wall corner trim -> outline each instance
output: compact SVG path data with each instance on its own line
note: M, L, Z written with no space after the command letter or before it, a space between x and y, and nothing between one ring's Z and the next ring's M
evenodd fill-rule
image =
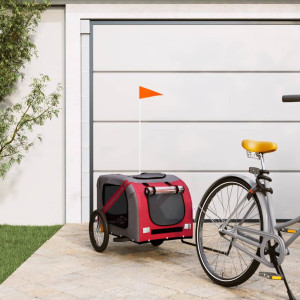
M90 20L81 20L80 23L80 33L83 34L90 34Z

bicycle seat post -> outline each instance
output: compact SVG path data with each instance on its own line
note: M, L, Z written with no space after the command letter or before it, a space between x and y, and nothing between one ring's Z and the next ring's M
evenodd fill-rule
M261 162L262 170L266 170L265 161L264 162L264 157L263 153L259 153L257 154Z

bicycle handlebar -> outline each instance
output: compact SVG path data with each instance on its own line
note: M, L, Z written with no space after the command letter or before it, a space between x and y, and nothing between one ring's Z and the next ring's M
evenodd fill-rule
M300 95L283 95L282 98L282 102L300 102Z

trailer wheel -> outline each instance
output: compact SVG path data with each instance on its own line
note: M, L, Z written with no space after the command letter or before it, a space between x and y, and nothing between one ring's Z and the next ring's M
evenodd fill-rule
M98 252L103 252L106 248L108 244L109 238L109 234L107 218L103 212L99 210L95 210L90 216L89 229L90 240L94 249Z
M153 246L159 246L165 241L163 240L154 240L150 241Z

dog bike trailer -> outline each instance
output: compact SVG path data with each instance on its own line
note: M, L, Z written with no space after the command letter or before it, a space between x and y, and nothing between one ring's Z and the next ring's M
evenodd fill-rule
M158 173L141 173L143 174L130 176L117 174L103 175L98 178L97 185L97 209L91 215L89 230L91 242L96 251L103 252L108 244L109 234L116 236L115 241L132 241L138 243L150 242L154 245L159 245L165 240L188 238L192 238L193 230L192 203L189 191L187 186L182 180L175 176Z

